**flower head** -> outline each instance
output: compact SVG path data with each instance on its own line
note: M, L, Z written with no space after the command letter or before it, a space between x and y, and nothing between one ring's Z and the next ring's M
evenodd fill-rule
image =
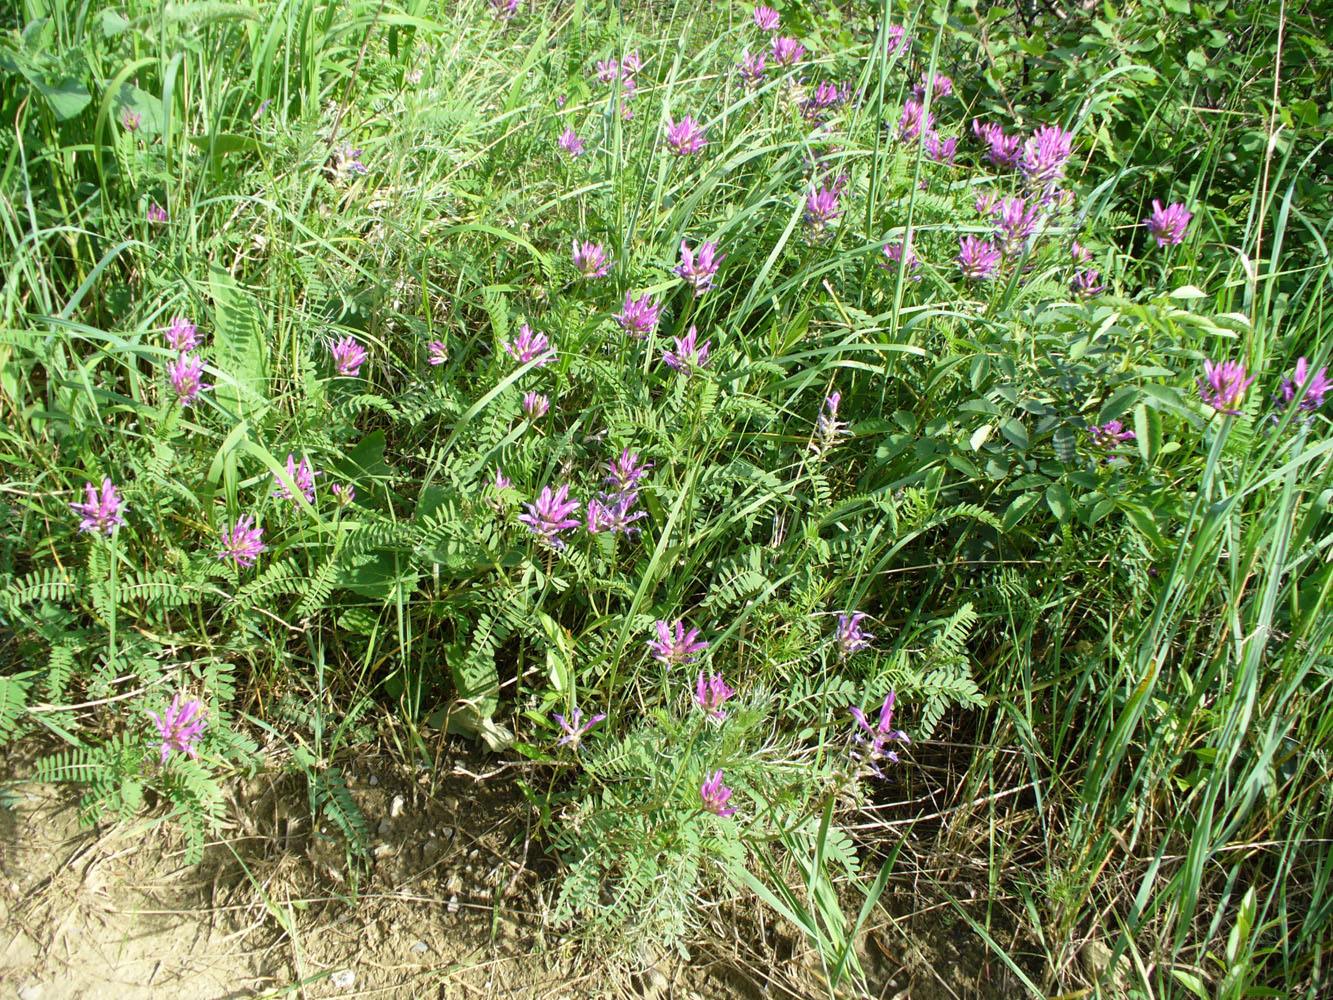
M846 101L850 95L850 85L839 86L830 81L824 80L819 83L812 94L801 105L802 116L809 120L816 121L821 120L828 110Z
M262 542L263 529L254 525L253 515L244 515L229 529L224 526L220 533L222 548L217 554L219 560L231 559L237 567L246 568L253 566L259 554L268 548Z
M132 133L138 131L142 122L142 115L127 105L122 107L119 119L122 126L125 130Z
M942 74L931 74L923 71L919 80L913 89L913 94L918 98L924 98L928 88L931 92L932 101L950 96L953 91L953 82L950 77Z
M436 340L428 342L428 363L433 366L438 366L444 364L448 359L448 355L447 344L443 341Z
M762 31L769 32L777 30L780 22L780 17L777 11L772 8L760 5L756 7L753 12L754 23Z
M992 164L1003 169L1009 169L1018 166L1021 151L1022 137L1018 135L1008 135L997 125L974 120L972 126L974 135L988 146L987 157Z
M808 193L805 202L804 221L816 235L822 233L826 226L841 214L839 203L839 189L836 184L833 188L822 186Z
M886 244L882 248L884 259L878 266L896 275L900 265L904 267L906 274L919 280L919 275L913 275L920 268L920 261L914 250L910 245L904 248L904 243L900 241ZM904 262L904 253L906 258Z
M931 161L951 165L955 162L958 138L954 137L943 138L932 128L925 137L925 148L927 156Z
M964 277L971 280L984 280L993 277L1000 263L1001 251L989 241L983 241L973 236L965 236L960 239L960 252L957 259L958 264Z
M554 713L553 717L559 726L563 735L557 742L558 746L568 745L577 749L583 737L595 726L607 718L606 713L597 713L584 722L582 710L574 706L568 719L559 713Z
M1093 253L1077 241L1073 241L1071 244L1070 254L1072 263L1075 265L1090 263L1093 257Z
M530 421L536 421L545 415L549 410L549 398L545 395L530 391L524 395L522 403L523 412Z
M912 39L907 35L904 27L900 25L889 25L886 34L886 54L890 56L900 51L905 51L910 46Z
M172 750L187 754L190 758L197 758L196 747L207 724L202 703L195 699L184 699L177 693L162 717L151 711L147 712L158 731L161 741L160 755L161 763L165 764Z
M743 52L739 70L744 86L751 87L758 85L764 75L766 68L766 56L763 52L753 55L747 49Z
M836 637L840 655L844 659L848 658L857 652L868 647L873 637L862 630L860 623L867 616L862 612L855 612L850 614L844 613L839 614L836 632Z
M148 207L146 213L147 220L150 224L161 225L168 223L168 215L167 210L155 201L152 201Z
M999 201L994 210L997 228L996 235L999 240L1003 252L1011 255L1020 252L1027 241L1036 231L1041 221L1041 213L1040 206L1035 204L1030 205L1021 197L1006 197Z
M584 145L572 127L566 127L559 137L558 142L559 147L572 158L576 158L584 153Z
M632 510L638 499L638 493L632 490L616 492L604 493L588 501L585 524L589 533L636 534L640 529L634 526L635 522L647 516L647 511L636 511Z
M708 357L711 342L706 340L701 345L697 343L697 328L692 325L684 337L673 338L675 345L674 351L664 349L663 362L677 371L689 375L695 369L704 367Z
M315 472L306 458L302 457L298 463L293 453L289 453L286 460L286 470L288 478L293 482L299 492L312 504L315 499L315 484L314 479L319 473ZM282 499L294 499L294 495L286 484L275 473L273 495Z
M723 783L723 772L719 769L703 782L700 789L701 802L704 809L720 817L726 818L734 815L736 811L735 807L727 806L733 791Z
M1023 144L1018 164L1029 183L1041 186L1052 186L1063 177L1065 165L1072 154L1073 133L1067 132L1059 126L1040 126Z
M789 67L798 62L804 55L806 50L799 42L792 38L785 36L776 36L771 43L771 52L774 62L780 66Z
M609 270L609 259L602 244L575 240L572 244L572 261L575 268L583 278L591 280L606 276Z
M330 488L339 507L347 507L354 501L356 493L354 486L350 484L333 483Z
M497 467L490 484L493 490L498 493L512 488L512 481L503 473L502 469Z
M680 246L680 263L673 271L694 288L696 297L712 289L714 279L724 255L717 254L717 243L705 242L693 251L683 239Z
M517 12L519 5L519 0L489 0L490 7L495 17L502 22L506 22L513 18Z
M693 662L700 653L709 646L708 642L699 640L700 629L694 628L686 629L683 621L678 619L672 625L662 619L654 623L656 638L648 642L648 647L654 658L669 666L685 665Z
M1321 407L1333 385L1327 377L1327 367L1321 367L1312 374L1306 358L1302 356L1298 359L1292 376L1283 379L1279 392L1279 397L1285 406L1290 406L1295 402L1300 410L1307 413L1312 413Z
M1182 243L1192 215L1180 202L1163 207L1158 199L1152 201L1153 210L1149 217L1144 220L1145 225L1160 247Z
M905 101L898 125L898 136L900 140L905 141L915 139L924 132L928 134L934 126L934 114L926 110L924 104L915 98L909 98Z
M198 345L197 328L194 323L184 316L173 316L170 321L165 336L168 347L175 351L180 352L193 351Z
M608 84L614 81L619 74L620 70L619 64L615 57L607 60L599 60L596 64L597 77L598 81L604 84Z
M826 397L815 425L815 431L810 447L816 456L821 456L836 445L839 439L846 434L846 424L837 417L841 399L841 391L833 391Z
M545 487L534 502L523 504L527 512L517 517L539 540L557 549L565 548L565 542L559 538L560 533L578 527L581 522L573 515L580 505L580 501L568 497L569 487L566 483L553 492L549 486Z
M331 355L335 365L335 370L339 376L356 377L367 358L367 352L353 336L346 336L334 343L331 348Z
M704 671L700 671L696 682L695 703L710 717L720 722L727 717L727 713L721 706L736 693L725 683L722 673L709 675Z
M1218 412L1230 415L1240 415L1239 407L1249 386L1254 381L1253 376L1248 377L1244 365L1230 360L1217 363L1204 361L1204 376L1198 380L1199 391L1202 401Z
M1088 431L1091 442L1095 447L1110 450L1125 442L1135 440L1136 436L1134 431L1126 429L1119 420L1110 420L1103 424L1090 426Z
M175 362L170 362L166 365L170 382L181 406L188 407L197 399L200 393L213 387L203 381L203 362L196 354L182 353Z
M360 176L368 173L368 168L361 159L363 152L361 148L353 147L349 144L345 144L341 149L338 158L338 166L344 173Z
M115 528L124 524L123 509L123 502L117 488L108 477L104 477L99 491L91 483L85 484L85 501L69 504L76 514L81 515L79 530L86 533L102 533L108 535L113 534Z
M654 303L650 295L646 293L637 300L627 291L621 312L614 317L624 332L639 339L643 339L656 330L661 315L661 306Z
M604 481L614 490L620 492L637 489L639 481L644 477L652 467L652 463L641 462L638 454L625 447L618 457L608 461L607 466L609 474Z
M691 155L700 151L707 145L706 130L690 116L686 115L678 123L667 117L666 141L676 155L681 156Z
M1073 294L1081 298L1091 298L1105 291L1105 285L1101 283L1099 271L1095 269L1085 269L1076 272L1071 280L1071 290Z
M865 711L855 705L849 710L857 724L853 733L853 740L861 749L853 753L853 757L861 761L876 775L882 776L880 761L897 763L899 758L895 751L885 746L891 743L911 743L906 733L892 728L892 720L895 692L890 691L882 704L876 726L871 727Z
M502 344L504 351L521 364L535 362L539 368L547 365L556 357L546 336L539 332L535 332L526 324L522 324L518 333L513 340Z

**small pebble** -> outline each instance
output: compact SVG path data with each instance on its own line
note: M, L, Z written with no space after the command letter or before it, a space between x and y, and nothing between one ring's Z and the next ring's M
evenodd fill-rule
M457 895L452 895L449 900L446 907L448 913L453 914L457 913L460 908L459 900Z
M17 994L18 1000L41 1000L44 991L42 985L38 984L27 984L17 989Z
M410 946L410 951L415 954L425 954L428 950L428 946L424 940L418 940Z
M390 810L390 818L397 818L402 815L405 803L403 795L395 795L391 803Z
M369 778L369 784L372 786L376 786L379 784L379 780L377 776L372 774Z
M356 979L354 971L349 969L345 969L334 972L330 978L330 980L333 986L340 989L351 989L355 984Z

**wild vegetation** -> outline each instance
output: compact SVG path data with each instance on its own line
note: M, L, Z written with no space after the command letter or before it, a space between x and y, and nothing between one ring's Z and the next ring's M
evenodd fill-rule
M1030 996L1325 997L1331 987L1333 672L1333 440L1329 435L1333 81L1329 10L1316 5L1153 0L1130 4L738 5L286 0L90 3L23 0L0 40L0 199L4 276L0 300L0 740L44 746L37 777L74 785L88 822L150 814L179 829L196 856L225 816L225 783L265 767L303 774L310 810L343 831L352 872L369 863L367 825L345 788L346 761L374 739L427 764L447 734L518 760L543 844L560 863L552 921L631 964L656 947L689 948L704 904L757 898L816 949L828 990L879 995L857 956L858 929L896 893L904 831L914 828L918 875Z

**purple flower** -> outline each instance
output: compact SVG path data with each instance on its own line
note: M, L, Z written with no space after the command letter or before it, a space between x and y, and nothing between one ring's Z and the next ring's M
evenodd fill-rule
M1068 132L1057 126L1041 126L1024 142L1018 166L1031 184L1043 186L1051 186L1063 177L1065 164L1072 154L1073 133Z
M86 533L103 533L110 536L116 527L125 523L122 511L122 499L117 489L108 477L103 477L100 492L90 483L85 484L85 501L69 504L76 514L81 515L79 530Z
M535 361L538 367L542 367L554 360L555 355L548 340L544 334L532 331L527 324L522 324L514 340L502 344L504 350L522 365Z
M444 364L448 359L447 346L445 342L436 340L428 342L428 363L433 366L438 366Z
M1289 406L1295 401L1302 412L1311 413L1322 406L1333 384L1328 380L1326 367L1321 367L1311 375L1306 357L1298 358L1292 377L1282 379L1279 396L1284 405Z
M489 0L490 6L495 17L502 22L506 22L513 18L517 12L519 4L519 0Z
M577 750L583 737L595 726L607 718L606 713L598 713L589 718L586 722L582 721L583 712L579 707L572 708L569 719L558 713L553 713L553 717L559 726L563 734L557 742L558 746L570 745Z
M522 409L529 420L534 422L544 416L549 410L549 400L547 396L529 390L525 395L522 402Z
M639 482L653 466L649 463L641 462L638 454L625 447L617 458L608 461L607 466L609 474L604 481L616 491L621 492L637 489Z
M803 57L806 50L799 42L792 38L784 36L776 36L771 43L771 52L774 62L780 66L788 67L793 65Z
M972 124L973 134L988 146L988 159L995 165L1003 169L1009 169L1018 166L1021 151L1022 137L1018 135L1006 135L998 125L974 120Z
M769 32L777 30L780 22L780 17L777 11L767 6L757 6L753 12L754 23L762 31Z
M697 329L692 325L684 337L673 338L675 345L675 351L663 351L663 360L666 365L689 376L695 368L702 368L706 363L710 348L710 341L706 341L701 345L697 344Z
M1001 251L990 242L981 240L973 236L966 236L960 239L960 252L957 259L958 264L964 277L973 280L983 280L991 278L995 274L1001 259Z
M519 515L518 520L543 542L557 549L565 548L565 542L558 537L561 532L578 527L581 521L572 516L577 510L581 501L568 499L569 487L566 483L553 492L549 486L545 487L534 503L524 503L527 512Z
M162 225L168 223L168 215L167 210L155 201L152 201L149 206L146 212L146 216L148 223L156 225Z
M346 336L332 345L331 354L338 376L356 377L368 356L366 351L354 337Z
M1071 290L1073 294L1081 298L1091 298L1105 291L1105 285L1100 282L1099 270L1093 269L1086 269L1076 272L1071 281Z
M979 214L986 217L990 217L994 215L998 200L994 193L987 191L982 191L977 196L974 203L975 210Z
M1073 241L1070 249L1071 260L1074 265L1089 263L1093 257L1092 252L1083 246L1077 241Z
M866 633L860 628L860 623L867 616L862 612L855 612L851 614L839 613L836 634L840 656L845 659L868 647L873 636Z
M619 62L614 58L607 60L601 60L596 63L597 75L598 81L604 84L608 84L614 81L620 73Z
M347 173L355 175L364 175L368 173L368 169L361 159L363 150L346 144L342 148L339 155L339 167Z
M584 145L577 135L572 127L566 127L559 137L558 146L574 159L584 153Z
M732 794L732 789L723 784L723 771L719 769L703 782L700 789L702 807L709 812L724 818L733 816L736 811L735 807L729 807L728 803Z
M132 133L138 131L142 122L142 115L128 106L124 106L121 111L119 120L123 128L127 131Z
M1218 412L1230 415L1240 415L1239 407L1249 386L1253 381L1253 376L1249 377L1243 364L1228 360L1214 364L1210 361L1204 361L1204 376L1198 380L1199 391L1202 401Z
M740 75L745 86L750 87L756 86L761 81L766 69L766 55L762 52L756 55L751 55L748 50L744 50L740 66Z
M833 391L826 397L815 425L815 431L810 447L816 456L821 456L837 444L838 439L846 434L846 424L837 417L841 396L840 391Z
M627 77L632 73L636 73L642 69L642 62L637 49L624 55L621 65L623 75Z
M886 748L886 744L895 742L907 744L911 741L903 731L891 729L895 693L890 690L883 703L876 726L871 727L865 712L855 705L849 710L858 726L853 734L854 742L864 749L853 753L853 757L865 763L874 774L883 777L880 761L897 763L899 758L894 750Z
M801 108L803 116L808 120L820 120L826 111L845 101L850 95L850 87L846 85L840 87L829 81L821 81L811 96L802 103Z
M1184 235L1192 216L1183 203L1174 203L1164 208L1158 199L1152 201L1153 210L1149 217L1144 220L1144 224L1155 239L1158 246L1177 245L1183 242Z
M886 54L890 56L901 50L905 51L913 39L906 35L905 28L900 25L889 25L886 34Z
M915 98L909 98L905 101L898 125L898 136L900 140L905 141L915 139L924 132L928 133L933 127L935 115L931 112L927 112L923 104Z
M198 345L197 326L184 316L173 316L169 322L165 337L168 346L173 350L179 352L193 351Z
M294 455L289 453L286 460L286 472L300 493L312 504L315 499L315 476L319 474L313 470L307 459L303 457L298 463ZM282 499L294 499L294 495L283 481L275 473L273 495Z
M932 90L932 101L950 96L953 91L953 82L950 77L942 74L931 75L927 72L923 72L918 82L913 89L914 96L923 99L928 88Z
M708 675L702 670L698 676L696 684L695 703L710 717L718 721L726 720L727 713L721 706L736 693L725 683L722 673Z
M211 389L212 385L203 381L203 362L196 354L182 353L175 362L170 362L166 365L170 382L181 406L186 407L192 405L201 392Z
M1122 443L1135 440L1136 436L1135 432L1124 428L1120 420L1111 420L1101 425L1094 425L1087 428L1092 443L1095 447L1110 450Z
M879 266L892 273L896 273L904 257L904 245L901 241L883 245L882 252L886 260L881 261ZM909 246L906 250L905 270L908 276L920 281L919 275L913 275L920 268L920 261L914 250Z
M664 620L657 620L654 625L656 639L649 641L647 645L654 658L669 666L685 665L693 662L699 653L708 647L708 642L699 640L700 630L696 628L686 629L683 621L678 619L671 626Z
M686 241L682 240L680 247L681 262L673 271L694 287L696 297L713 288L713 281L724 255L717 254L717 243L705 242L697 248L697 253L689 247Z
M246 515L239 518L231 529L223 528L220 533L222 548L217 554L218 560L231 559L237 567L246 568L253 566L259 554L265 551L267 547L261 543L263 528L255 527L253 515Z
M804 221L816 235L822 233L826 226L841 214L839 206L839 188L836 184L833 188L822 186L808 193L805 203Z
M657 329L662 307L654 303L647 292L637 300L627 291L623 304L622 311L614 317L624 332L642 340Z
M1040 205L1028 205L1023 197L1008 197L1000 200L994 210L997 228L996 235L1000 242L1003 252L1010 255L1020 252L1027 241L1035 232L1041 221Z
M640 529L633 526L636 521L647 516L647 511L632 511L639 494L633 490L621 492L604 493L588 501L585 524L589 533L594 534L605 532L625 534L636 534Z
M681 156L691 155L700 151L707 145L705 129L690 116L686 115L678 122L673 121L669 116L667 120L666 141L676 155Z
M173 750L187 754L190 758L197 758L196 747L207 724L202 703L195 699L184 699L177 693L162 717L151 711L147 712L161 736L160 760L164 765Z
M925 140L925 148L927 156L932 161L948 165L952 165L955 161L958 137L941 138L933 129L927 133Z
M609 270L609 260L602 244L573 240L572 245L572 263L584 279L594 279L606 276Z
M336 483L331 485L330 489L334 496L339 507L347 507L354 501L356 493L354 486L347 484Z

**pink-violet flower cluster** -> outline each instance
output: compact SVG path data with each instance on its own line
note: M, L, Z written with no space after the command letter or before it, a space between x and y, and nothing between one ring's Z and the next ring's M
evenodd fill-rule
M668 666L686 665L692 663L702 651L708 647L708 642L699 639L700 631L697 627L686 629L684 622L679 619L670 624L664 620L659 620L654 623L655 638L649 641L647 645L654 658Z
M183 753L192 758L197 758L197 746L207 725L203 704L195 698L185 698L176 693L170 705L161 716L152 711L148 711L161 739L160 760L164 765L173 751Z
M90 483L85 485L85 498L83 502L76 502L69 504L74 512L80 515L79 530L86 533L112 535L116 527L124 525L123 501L116 486L111 483L110 477L104 477L99 490Z

